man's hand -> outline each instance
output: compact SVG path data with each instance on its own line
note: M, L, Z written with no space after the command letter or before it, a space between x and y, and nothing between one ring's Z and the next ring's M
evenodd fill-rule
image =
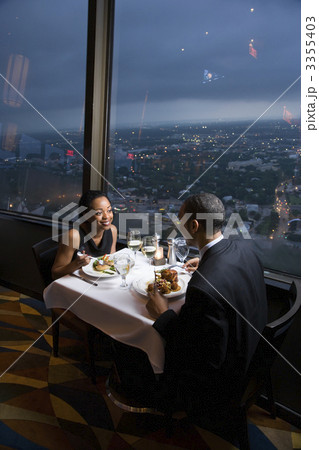
M199 263L199 258L197 257L189 260L183 265L183 269L184 268L189 272L195 272L193 271L197 270Z
M148 311L152 317L157 318L168 309L168 302L167 298L163 297L158 291L156 287L154 293L150 293L148 294L149 298L148 303L147 301L146 307Z

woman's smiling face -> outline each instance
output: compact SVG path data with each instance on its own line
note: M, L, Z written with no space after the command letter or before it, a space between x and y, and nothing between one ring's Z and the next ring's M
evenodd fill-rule
M113 214L112 207L108 199L105 196L96 198L92 201L90 206L95 212L94 216L91 217L90 222L97 221L97 230L105 230L109 229L113 220Z

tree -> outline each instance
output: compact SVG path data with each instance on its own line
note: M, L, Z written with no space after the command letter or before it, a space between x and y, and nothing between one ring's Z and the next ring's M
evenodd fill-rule
M248 221L248 215L247 210L246 208L242 208L239 210L239 214L242 220L244 221Z

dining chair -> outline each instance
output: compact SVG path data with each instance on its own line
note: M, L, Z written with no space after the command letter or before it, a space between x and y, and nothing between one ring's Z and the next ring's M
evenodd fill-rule
M109 399L119 408L129 413L146 414L151 414L163 417L167 437L172 436L173 426L173 420L177 414L178 418L184 412L179 410L171 410L170 406L159 409L159 407L153 403L152 388L155 384L156 377L150 364L148 357L145 352L137 348L124 344L113 339L112 342L113 364L106 381L106 393Z
M288 303L284 313L267 324L262 334L264 336L260 340L248 370L244 381L236 397L225 415L225 411L221 412L227 419L222 419L217 425L217 429L222 431L226 429L231 434L232 438L238 441L241 450L250 450L249 442L247 418L247 411L265 391L268 399L268 408L272 417L275 417L275 404L271 379L271 369L293 321L300 308L300 294L298 297L295 282L292 282L288 291L287 301ZM116 358L115 363L106 383L106 391L109 398L116 406L128 412L138 413L161 414L165 416L166 429L166 433L169 437L173 431L173 413L181 414L181 411L174 411L170 409L160 411L153 407L134 400L121 391L121 384L117 373ZM187 372L180 382L187 387L189 381ZM205 401L209 402L209 395ZM216 410L214 416L216 416Z
M247 418L247 411L265 391L268 401L268 409L270 414L274 419L276 416L275 404L271 378L271 370L274 363L279 356L279 352L282 346L288 332L301 306L300 293L298 296L295 283L293 281L290 286L288 300L289 309L284 314L267 324L264 330L250 365L244 384L243 393L239 403L234 407L232 417L233 430L237 436L241 450L249 450L250 447L249 442Z
M59 328L60 322L69 329L73 331L83 339L85 346L86 356L89 363L91 379L94 385L96 382L96 374L95 359L94 344L96 335L98 331L95 327L87 323L79 318L74 314L71 311L59 308L51 308L53 343L53 353L55 357L58 357L59 344ZM52 282L51 270L58 248L58 242L54 241L50 238L49 238L33 245L32 250L45 288Z
M173 422L174 418L179 418L181 415L186 416L185 412L180 410L163 409L159 409L151 404L127 394L126 390L122 388L122 384L119 377L116 364L114 361L106 381L106 392L107 396L113 404L124 411L129 413L148 414L162 416L164 420L165 431L167 437L171 437L173 433Z
M300 297L297 302L297 289L295 283L287 284L279 281L267 279L266 283L269 312L268 324L263 333L264 337L278 350L282 345L289 328L296 314L300 308ZM276 406L271 373L271 367L268 367L267 374L264 386L267 400L267 409L273 419L276 419ZM267 353L267 358L271 357L276 359L276 354L269 345L265 350ZM282 321L287 327L287 329L283 329Z

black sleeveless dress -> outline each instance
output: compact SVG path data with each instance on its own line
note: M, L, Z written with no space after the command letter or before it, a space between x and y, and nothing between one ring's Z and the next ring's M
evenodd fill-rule
M91 237L87 242L84 243L84 239L87 233L79 227L80 239L80 244L79 251L83 252L84 250L86 254L91 256L96 257L102 256L110 253L113 241L113 237L111 229L105 230L100 243L98 247ZM78 250L74 254L75 257Z

